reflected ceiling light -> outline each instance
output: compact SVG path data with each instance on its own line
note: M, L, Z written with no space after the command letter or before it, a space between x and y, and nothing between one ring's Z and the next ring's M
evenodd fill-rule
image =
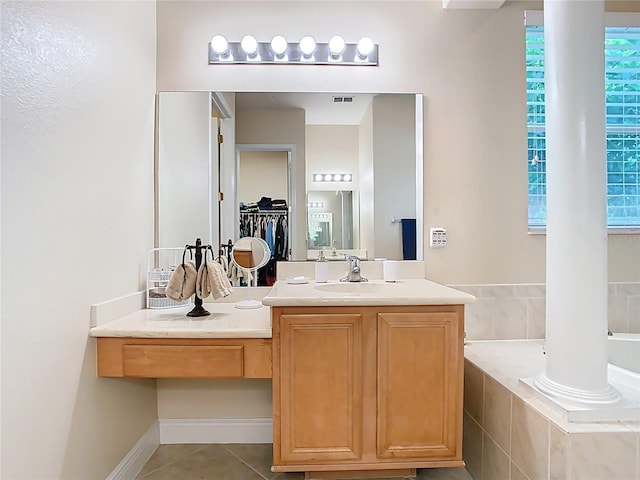
M288 42L284 36L275 34L270 41L262 42L257 40L255 36L249 34L244 36L240 41L229 41L221 34L215 34L209 43L209 64L260 64L335 65L358 66L378 66L378 47L370 37L362 37L358 43L347 43L341 35L335 35L326 43L318 43L310 36L304 36L298 43Z
M313 54L316 48L316 43L314 39L310 36L304 36L300 41L299 46L302 53L303 57L310 58Z
M278 59L284 58L286 53L288 44L284 36L280 35L277 35L272 38L271 43L271 48Z
M225 57L229 55L228 43L226 39L223 35L218 35L212 36L211 42L211 46L214 52L215 52L222 57Z
M356 47L358 56L361 59L366 59L373 50L374 46L372 39L366 36L361 38L358 42Z
M250 57L256 57L258 48L258 43L255 37L251 35L246 35L240 40L241 47L246 54Z
M352 174L346 173L347 174L337 173L317 173L313 175L313 181L318 182L352 182Z
M344 38L338 35L334 35L329 41L329 50L331 54L332 58L338 58L343 52L345 48L345 43Z

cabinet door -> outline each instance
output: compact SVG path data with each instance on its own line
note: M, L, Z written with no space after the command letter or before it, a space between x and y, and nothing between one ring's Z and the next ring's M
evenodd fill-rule
M280 316L280 379L281 405L279 422L281 435L281 459L285 464L330 461L356 460L361 457L363 368L362 361L362 314L286 314Z
M428 460L436 457L451 459L461 457L460 425L461 407L461 367L462 341L459 337L457 313L378 313L378 387L377 450L378 458L416 459L421 458Z

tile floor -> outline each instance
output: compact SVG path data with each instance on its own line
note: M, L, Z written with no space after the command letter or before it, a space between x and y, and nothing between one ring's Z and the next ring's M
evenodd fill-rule
M161 445L149 460L135 480L297 480L302 480L305 476L301 473L274 473L270 471L272 452L272 444L217 444L213 445L193 444L180 444L176 445ZM465 468L441 468L439 469L418 469L418 480L472 480Z

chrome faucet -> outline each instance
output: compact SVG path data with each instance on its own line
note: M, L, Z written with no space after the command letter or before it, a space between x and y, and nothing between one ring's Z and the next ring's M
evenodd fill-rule
M346 259L349 263L349 270L346 276L340 279L341 282L366 282L369 280L366 278L361 276L360 261L360 257L353 255L349 256L346 256Z

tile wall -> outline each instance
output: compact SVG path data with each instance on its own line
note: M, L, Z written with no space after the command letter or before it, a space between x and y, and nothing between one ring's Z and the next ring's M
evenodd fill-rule
M584 427L588 431L568 433L531 406L528 401L510 390L467 360L465 364L464 415L463 424L463 457L468 471L474 480L640 480L640 425L621 425L618 431L598 431L598 425Z
M545 334L545 284L505 284L503 285L449 285L452 287L469 293L477 297L476 303L465 306L465 330L468 340L541 339ZM609 283L608 316L609 329L618 333L640 333L640 282L630 282L626 283Z

